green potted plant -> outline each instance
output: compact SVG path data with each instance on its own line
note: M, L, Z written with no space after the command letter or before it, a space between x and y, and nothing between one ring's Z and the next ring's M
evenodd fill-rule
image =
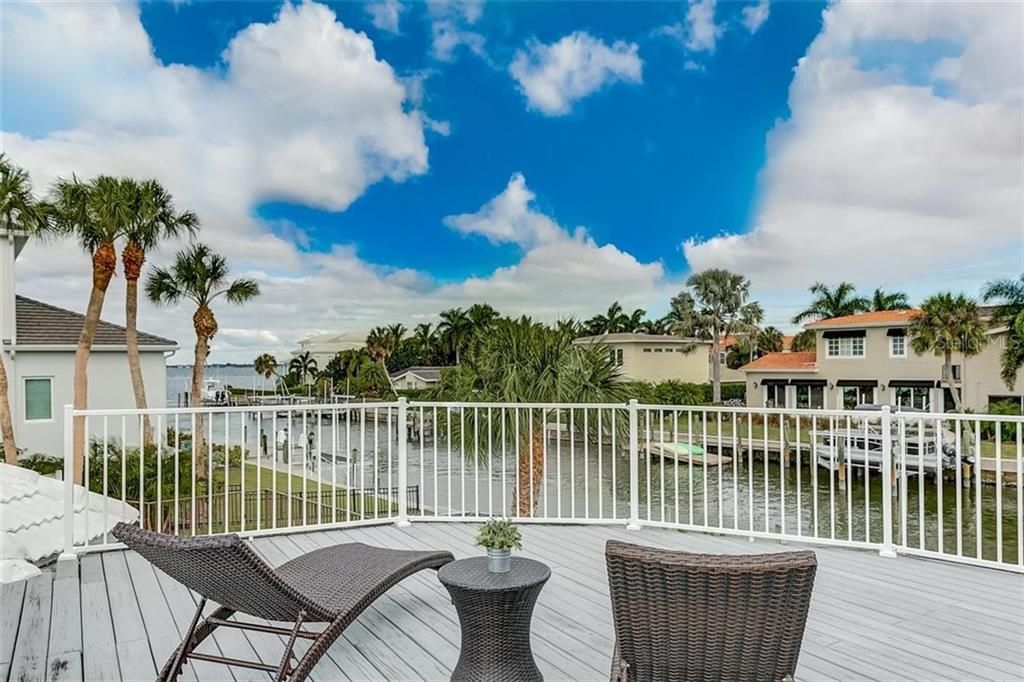
M491 519L482 525L477 536L477 544L487 549L488 563L488 569L494 573L504 573L509 571L511 567L511 549L522 549L522 538L519 530L510 519Z

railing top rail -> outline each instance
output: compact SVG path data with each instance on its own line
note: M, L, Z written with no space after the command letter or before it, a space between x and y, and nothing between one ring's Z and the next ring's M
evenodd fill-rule
M510 408L533 409L618 409L625 410L629 408L629 403L569 403L513 402L480 402L458 401L409 401L409 407L441 407L464 408Z
M316 403L232 406L216 406L132 409L96 409L72 410L72 416L78 417L111 416L138 416L212 414L297 411L342 411L349 409L397 408L400 403L396 401L383 402Z

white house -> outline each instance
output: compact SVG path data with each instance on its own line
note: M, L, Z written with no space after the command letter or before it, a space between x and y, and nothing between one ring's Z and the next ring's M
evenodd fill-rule
M63 446L62 408L73 401L74 356L84 318L81 314L15 294L15 260L27 241L25 236L0 227L0 359L4 363L9 383L8 392L18 449L29 455L37 453L61 455ZM90 408L133 408L135 404L130 380L124 327L101 321L97 329L88 368L89 381L88 402ZM141 368L151 406L163 407L166 394L166 359L179 348L175 341L139 331ZM97 436L102 434L101 420L91 420L90 435Z
M305 338L298 342L298 347L290 353L295 357L308 351L317 363L318 369L323 369L329 361L333 359L339 352L346 350L357 350L365 347L365 341L368 333L364 331L347 331L316 334Z
M395 389L425 389L434 387L440 379L442 367L418 366L413 366L390 374L391 380Z

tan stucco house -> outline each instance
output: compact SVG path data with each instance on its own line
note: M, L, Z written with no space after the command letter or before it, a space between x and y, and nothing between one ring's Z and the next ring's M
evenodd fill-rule
M599 344L607 348L611 356L620 369L622 378L631 381L644 381L653 383L670 380L693 383L707 383L709 379L709 355L712 351L710 341L668 335L658 335L638 333L609 333L600 335L581 337L574 342L581 345ZM730 371L723 366L723 381L728 381L725 374Z
M770 353L740 368L745 377L747 404L751 406L814 408L849 408L866 403L901 405L931 410L953 409L953 401L941 384L942 358L933 354L918 355L911 349L907 330L918 309L878 311L823 320L805 325L816 334L816 351L807 353ZM1005 329L989 332L989 342L977 355L966 357L955 352L953 374L961 390L965 408L983 412L993 400L1021 399L1022 380L1011 391L1000 378L999 358L1006 340Z
M437 384L440 379L442 367L424 366L413 366L390 374L392 384L396 390L409 389L424 389L431 388Z

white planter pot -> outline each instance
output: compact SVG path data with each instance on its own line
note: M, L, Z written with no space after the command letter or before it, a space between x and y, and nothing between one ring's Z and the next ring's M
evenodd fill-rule
M511 567L511 549L487 549L488 563L488 568L491 573L505 573L509 571Z

